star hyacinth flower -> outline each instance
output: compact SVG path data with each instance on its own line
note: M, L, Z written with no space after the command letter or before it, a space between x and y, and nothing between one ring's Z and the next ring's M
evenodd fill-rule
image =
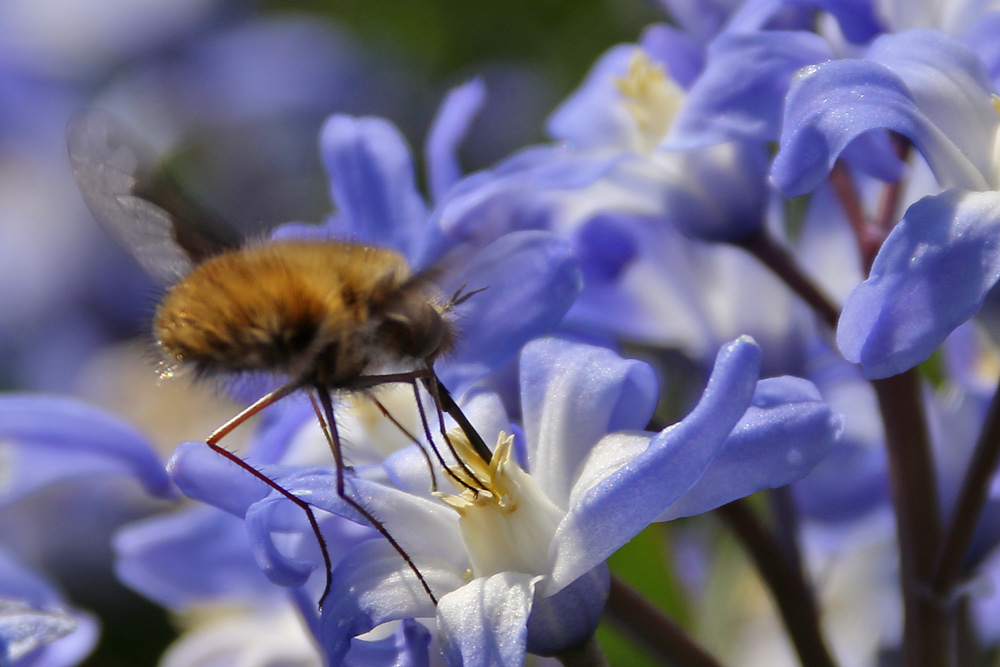
M10 505L31 495L64 483L88 481L98 482L110 476L126 476L138 480L149 494L171 498L175 493L161 461L147 440L134 429L108 414L72 399L33 395L10 394L0 398L0 505ZM0 664L63 665L75 664L88 654L96 643L98 628L95 619L83 612L72 609L53 584L21 562L13 553L0 549Z
M701 243L697 240L738 240L754 234L765 219L769 194L765 180L766 161L759 145L731 142L689 150L671 150L667 138L678 108L685 108L685 87L698 78L700 50L683 34L664 25L646 29L639 43L614 46L598 60L582 85L551 116L547 129L560 142L526 149L488 171L471 175L457 182L435 209L436 222L447 236L460 239L493 239L516 230L545 229L567 241L580 261L584 289L560 325L563 330L600 340L627 340L660 347L678 347L710 366L718 346L740 334L751 334L767 351L768 372L780 374L799 368L801 329L811 326L812 316L798 311L786 288L743 251L722 243ZM467 99L462 111L468 116L478 107Z
M436 606L397 551L383 539L367 540L347 552L334 569L332 586L317 629L317 640L331 664L340 664L366 641L358 637L391 620L426 618L449 665L519 665L527 652L552 655L586 642L594 631L607 594L608 576L605 559L650 523L696 514L764 488L784 485L805 475L835 442L841 424L806 380L784 377L758 381L760 350L749 338L741 338L722 348L702 400L684 420L656 434L642 431L656 404L656 381L651 369L641 362L624 360L606 349L553 339L536 340L525 347L520 362L522 425L512 425L497 395L473 389L465 399L465 409L480 434L496 447L490 463L462 454L478 488L432 493L426 460L412 447L387 458L383 480L360 474L347 477L348 492L380 519L409 556L437 598ZM272 535L302 524L285 498L266 494L259 482L229 465L210 465L205 447L182 447L171 463L175 478L185 491L215 505L226 506L234 495L263 497L245 513L256 556L272 581L297 587L307 581L316 562L282 550ZM283 472L278 481L319 509L361 521L336 494L333 470L311 468Z
M803 70L789 91L779 152L771 169L774 182L786 196L798 196L816 188L851 144L888 130L906 137L925 160L941 189L912 203L882 244L868 277L847 299L838 328L837 342L846 359L860 363L868 378L884 378L904 371L927 359L954 329L974 315L1000 277L1000 190L1000 166L996 143L1000 119L992 82L977 55L957 40L937 30L914 30L880 37L871 44L864 59L832 61ZM882 173L899 172L898 158L888 151L875 156Z

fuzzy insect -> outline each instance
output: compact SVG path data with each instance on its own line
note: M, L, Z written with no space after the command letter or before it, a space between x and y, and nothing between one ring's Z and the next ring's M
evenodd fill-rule
M433 371L434 360L452 349L457 334L449 311L470 296L472 292L441 300L426 274L414 274L404 257L392 249L339 241L305 241L247 242L217 215L186 196L158 164L153 151L124 123L104 111L86 110L72 117L66 133L73 172L89 209L107 233L157 279L171 285L156 310L152 330L168 368L191 367L199 374L271 372L288 379L231 419L206 439L207 446L245 469L304 510L320 544L328 575L320 605L330 590L332 563L312 507L218 443L222 438L254 414L297 390L308 391L336 462L338 495L385 537L407 562L432 600L437 601L422 574L382 523L345 491L343 458L330 393L343 390L364 390L390 381L424 385L437 402L441 433L447 443L441 409L453 415L467 432L475 433ZM423 428L440 463L448 469L432 440L426 417ZM471 437L488 461L489 452L478 435Z

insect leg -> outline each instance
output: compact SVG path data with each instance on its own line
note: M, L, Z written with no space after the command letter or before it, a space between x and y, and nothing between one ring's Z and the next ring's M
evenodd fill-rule
M239 413L219 428L206 440L206 444L215 452L239 466L292 502L306 513L310 525L317 539L327 571L327 577L325 587L319 601L320 610L330 589L332 573L332 563L326 543L320 530L319 525L312 507L237 455L217 444L221 439L245 421L265 408L301 388L300 383L289 383L270 392Z
M336 490L339 497L353 508L383 536L402 557L409 567L416 575L422 586L434 604L438 602L429 585L411 558L402 547L388 531L382 522L346 493L344 473L344 464L333 410L332 399L328 387L318 385L314 388L322 407L322 414L318 414L324 432L328 439L335 459L337 482Z
M434 443L429 424L419 393L419 387L415 378L410 382L413 388L415 400L426 437L439 462L441 463L443 470L459 484L477 495L481 489L485 488L483 483L468 466L464 460L456 453L446 431L440 409L438 409L438 414L440 426L440 432L448 449L458 464L465 478L455 473L451 467L445 462L442 455ZM435 407L439 406L435 401ZM473 483L479 485L473 487Z
M415 444L423 456L428 467L431 478L431 491L436 493L437 489L436 477L430 456L418 438L402 425L374 395L368 394L367 398L375 404L383 416L396 426L411 442ZM432 449L434 444L431 444Z
M417 380L422 379L428 388L434 386L431 381L443 387L431 367L403 373L359 376L349 387L354 389L365 388L391 382L406 382L413 386L416 402L426 437L431 448L446 474L448 474L461 485L477 494L483 485L473 472L456 453L446 433L439 406L438 413L441 431L449 450L464 473L475 483L480 484L480 488L473 486L466 480L452 472L434 442L422 403L420 399ZM483 451L489 452L481 438L472 427L470 422L462 415L463 428L481 457ZM455 410L461 413L457 405L452 401ZM435 406L439 405L435 396ZM485 461L490 462L488 456Z

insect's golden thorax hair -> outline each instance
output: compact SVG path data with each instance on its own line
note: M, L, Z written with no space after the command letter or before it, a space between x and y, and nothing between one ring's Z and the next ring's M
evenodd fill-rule
M308 241L253 245L208 259L170 289L158 307L154 322L154 334L170 363L194 365L201 372L271 371L287 374L307 382L331 387L348 386L354 378L379 366L414 359L433 358L451 347L454 334L442 308L425 291L426 286L415 284L405 258L391 250L358 244Z

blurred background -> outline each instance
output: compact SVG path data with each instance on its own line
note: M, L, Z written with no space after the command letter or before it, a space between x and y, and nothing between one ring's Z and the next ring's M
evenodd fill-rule
M502 3L461 0L310 0L259 2L216 0L5 0L0 5L0 389L75 394L129 418L157 443L165 459L178 441L202 438L234 411L210 390L157 384L149 347L148 322L160 288L102 234L85 207L69 169L63 132L71 112L85 106L103 107L129 120L155 147L184 147L178 155L186 185L250 235L285 221L319 222L331 212L328 185L320 164L317 138L323 120L332 113L387 116L403 131L418 156L437 103L449 88L478 75L487 83L488 99L462 150L467 171L487 166L522 146L544 139L544 119L609 45L636 39L644 26L667 16L653 0L508 0ZM131 481L54 489L0 508L0 544L59 581L72 604L97 614L103 627L100 642L87 665L152 665L175 633L164 613L114 582L109 539L118 525L159 509Z

